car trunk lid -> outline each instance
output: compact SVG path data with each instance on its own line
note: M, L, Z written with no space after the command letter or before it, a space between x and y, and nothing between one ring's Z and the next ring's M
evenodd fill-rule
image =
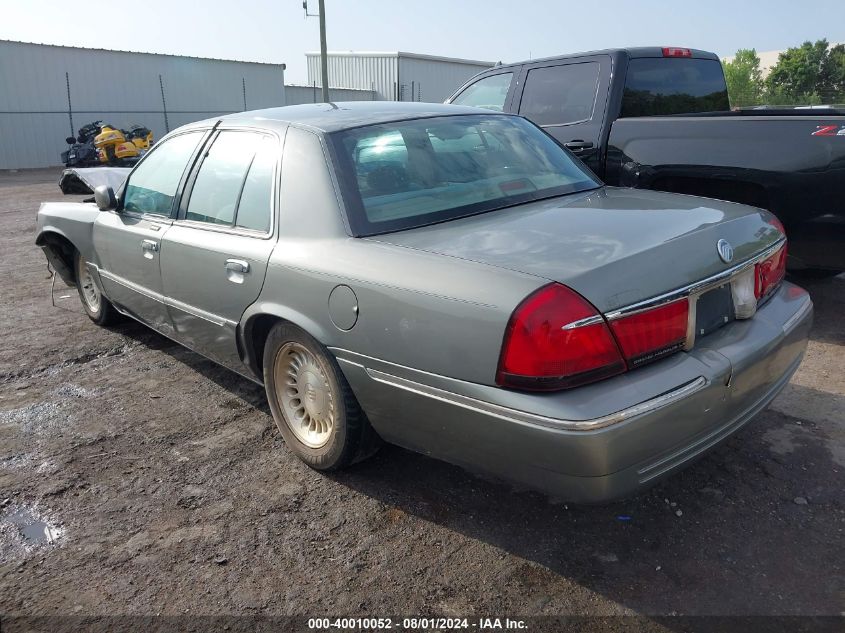
M420 228L367 238L383 242L478 262L530 274L570 286L605 313L649 299L716 275L752 257L778 241L782 234L768 222L766 211L728 202L652 191L605 187L591 191L549 199ZM718 240L726 240L732 248L733 258L724 262L717 250Z

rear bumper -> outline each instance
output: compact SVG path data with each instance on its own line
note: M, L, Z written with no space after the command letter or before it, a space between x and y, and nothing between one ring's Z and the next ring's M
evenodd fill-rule
M340 350L333 350L371 423L385 440L444 460L521 483L575 502L601 502L632 494L685 466L747 423L778 394L802 361L812 320L812 304L806 292L786 282L751 320L735 322L700 341L692 351L677 354L657 363L593 385L554 394L526 394L435 376Z

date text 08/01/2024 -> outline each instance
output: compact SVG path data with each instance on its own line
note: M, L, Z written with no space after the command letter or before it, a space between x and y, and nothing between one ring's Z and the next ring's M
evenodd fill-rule
M309 618L307 627L312 630L329 630L333 629L346 630L388 630L392 629L407 630L417 630L440 629L444 630L457 629L502 630L524 630L528 628L525 620L517 619L490 617L481 617L476 619L462 618L428 618L424 617L396 619L390 618Z

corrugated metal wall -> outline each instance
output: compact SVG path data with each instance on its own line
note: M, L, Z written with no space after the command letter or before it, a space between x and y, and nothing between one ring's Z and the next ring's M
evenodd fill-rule
M349 88L374 90L377 100L395 100L398 63L396 54L392 53L365 55L343 54L339 55L330 53L327 60L330 85ZM308 80L308 84L322 85L320 61L319 54L306 53Z
M0 41L0 169L52 166L60 164L60 153L68 147L63 139L83 125L100 119L123 128L135 123L150 127L158 140L167 131L189 122L231 112L285 105L284 69L279 65L88 49ZM72 129L68 110L68 91L72 108Z
M286 105L292 105L312 103L317 103L322 101L322 95L320 85L313 86L295 85L289 84L285 86ZM329 97L332 102L353 101L370 101L375 100L375 96L372 90L355 89L347 88L330 88L329 93Z
M453 94L467 79L480 72L489 68L492 64L471 64L466 62L435 60L400 55L399 64L400 100L407 101L416 101L440 103Z
M470 77L493 65L488 63L403 53L328 53L328 69L330 85L373 90L377 100L442 102ZM316 53L306 53L309 84L321 85L320 55Z

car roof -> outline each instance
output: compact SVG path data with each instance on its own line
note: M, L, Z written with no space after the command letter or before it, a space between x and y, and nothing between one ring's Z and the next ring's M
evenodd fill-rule
M289 125L294 125L328 133L369 125L398 121L439 116L476 114L491 115L500 114L489 110L470 107L429 103L409 102L355 101L347 102L306 104L235 113L202 122L206 124L220 120L229 125L238 125L271 128L280 128Z
M505 64L499 64L478 74L483 74L511 67L562 60L598 55L612 55L625 54L630 58L653 57L663 57L663 47L644 47L616 48L565 54L543 58L538 58ZM702 50L690 48L691 58L719 60L717 54ZM670 47L674 48L688 48L686 47Z

